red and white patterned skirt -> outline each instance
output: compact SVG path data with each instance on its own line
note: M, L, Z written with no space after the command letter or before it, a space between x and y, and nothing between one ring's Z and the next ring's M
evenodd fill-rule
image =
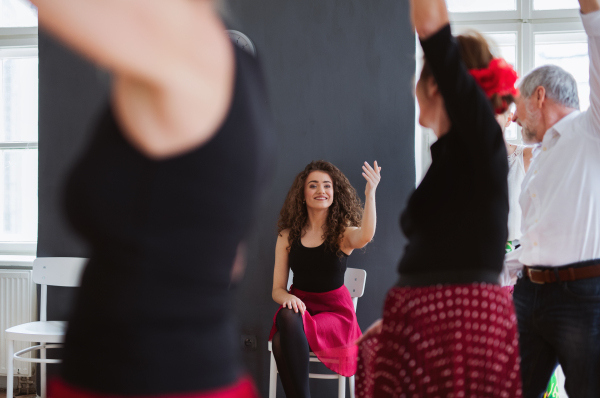
M476 397L513 398L522 396L516 318L512 301L508 292L499 286L487 284L414 287L394 287L388 293L384 307L383 326L381 334L367 340L361 344L356 383L356 397L434 398L467 398Z

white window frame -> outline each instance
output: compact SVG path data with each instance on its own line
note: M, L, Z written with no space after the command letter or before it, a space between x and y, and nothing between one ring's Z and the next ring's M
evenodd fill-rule
M38 27L0 27L0 52L2 57L14 55L37 56L38 52ZM6 257L11 264L16 261L14 256L35 256L37 248L37 238L36 241L18 242L0 242L0 263L3 261L1 257ZM38 141L24 141L22 142L0 142L0 149L38 149Z
M458 13L450 13L450 19L454 35L468 29L474 29L484 34L489 33L508 33L515 32L517 36L517 71L522 77L533 69L535 61L535 34L541 33L584 32L579 9L555 10L533 10L533 0L516 0L517 10L508 11ZM429 148L436 138L430 130L421 128L418 123L418 103L415 116L416 125L415 148L416 170L416 186L420 183L431 162ZM419 76L422 66L422 50L417 38L416 46L417 50L416 75ZM517 140L511 140L510 143L521 143L521 131L519 127Z

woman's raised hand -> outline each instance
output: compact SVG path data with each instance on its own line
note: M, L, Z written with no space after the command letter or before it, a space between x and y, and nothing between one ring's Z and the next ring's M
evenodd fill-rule
M300 313L303 315L306 310L306 305L297 297L293 295L290 295L288 299L282 304L283 308L288 308L295 311L297 314L300 310Z
M367 181L365 192L365 196L374 195L377 187L380 181L381 177L380 173L381 169L378 164L376 160L373 167L370 166L368 162L364 162L362 175Z

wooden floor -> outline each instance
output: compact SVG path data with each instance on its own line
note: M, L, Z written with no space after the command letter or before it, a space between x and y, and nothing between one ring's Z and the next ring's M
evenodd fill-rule
M30 395L21 395L17 397L19 398L36 398L36 395L34 394ZM6 392L0 392L0 398L6 398ZM15 398L17 398L16 396Z

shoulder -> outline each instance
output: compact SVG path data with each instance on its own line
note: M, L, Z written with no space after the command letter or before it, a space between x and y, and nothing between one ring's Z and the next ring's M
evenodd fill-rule
M230 106L234 99L237 74L235 49L227 37L213 47L213 60L203 59L204 54L199 55L200 60L180 59L169 67L177 72L160 75L153 80L141 79L137 76L118 74L113 81L112 90L112 101L116 111L116 116L125 134L134 146L148 157L155 159L163 159L179 155L194 148L202 146L219 132L219 128L227 118Z
M288 239L290 231L289 227L288 229L285 229L278 233L278 239Z

